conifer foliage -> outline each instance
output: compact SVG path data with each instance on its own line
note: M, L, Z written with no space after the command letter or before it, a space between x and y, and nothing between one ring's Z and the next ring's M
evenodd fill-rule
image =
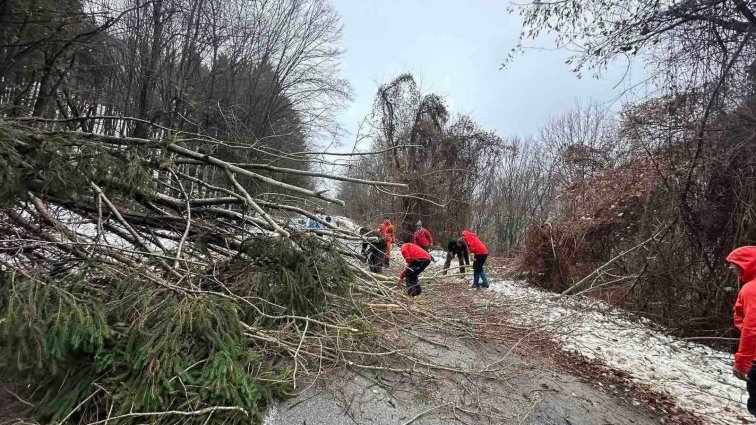
M203 150L192 150L185 139L199 136L167 131L161 139L115 137L70 131L50 122L0 122L0 178L0 381L26 402L29 416L42 423L257 423L269 401L290 392L297 376L309 363L338 358L329 352L358 343L359 310L343 298L352 294L355 268L343 257L350 247L343 242L357 236L327 223L315 232L297 228L294 216L313 215L303 208L307 198L338 203L321 192L291 186L213 157L212 147L225 142L203 139ZM256 181L270 195L253 197L235 179L236 172ZM193 176L214 174L226 178L227 187L215 186ZM321 355L308 349L310 338L318 340Z

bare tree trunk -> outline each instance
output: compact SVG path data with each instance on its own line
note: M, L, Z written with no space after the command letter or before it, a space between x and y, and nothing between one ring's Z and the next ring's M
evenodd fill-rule
M140 84L137 109L137 117L143 120L149 120L149 116L151 111L151 100L154 95L155 84L158 62L162 53L163 32L165 21L163 7L163 0L154 0L153 4L152 21L152 36L150 50L149 59L143 68L143 73ZM149 128L144 122L137 122L133 133L134 137L145 138L149 137Z

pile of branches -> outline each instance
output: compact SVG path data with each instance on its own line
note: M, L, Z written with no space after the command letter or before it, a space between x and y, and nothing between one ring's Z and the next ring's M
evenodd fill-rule
M660 183L649 162L637 161L620 168L604 172L595 178L578 180L563 190L559 197L560 213L554 221L529 227L523 239L521 255L522 265L534 282L550 290L560 292L578 289L575 284L611 259L617 248L632 242L637 235L646 235L653 230L644 225L653 214L650 202Z
M303 374L317 374L330 364L348 362L354 366L369 362L374 340L355 295L390 298L382 283L349 260L360 237L349 229L336 227L309 211L314 202L343 203L325 193L287 184L261 172L329 177L315 172L278 168L268 164L238 164L217 159L213 152L231 144L208 136L157 129L158 138L148 139L102 135L68 130L64 121L30 119L0 122L0 381L34 420L44 423L257 423L270 400L293 391ZM303 229L296 223L303 215L321 223L321 229ZM383 187L397 184L348 179L353 182Z

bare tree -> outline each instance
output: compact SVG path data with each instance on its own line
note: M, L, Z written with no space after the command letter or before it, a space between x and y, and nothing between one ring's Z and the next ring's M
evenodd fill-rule
M504 149L503 141L493 132L483 130L468 116L453 116L447 109L443 98L434 94L424 94L410 74L402 74L379 88L364 136L372 141L372 150L383 152L382 156L365 158L350 168L350 175L390 178L407 184L409 189L395 198L385 191L375 190L356 195L362 200L349 208L365 220L378 218L370 215L372 205L382 205L380 214L390 214L399 217L405 233L413 230L415 221L422 220L435 234L438 241L453 237L463 228L472 224L475 194L493 179L492 169ZM344 193L354 193L348 185L343 187Z

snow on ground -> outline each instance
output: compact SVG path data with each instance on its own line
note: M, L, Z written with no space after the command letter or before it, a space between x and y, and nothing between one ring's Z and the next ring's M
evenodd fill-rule
M499 299L512 308L515 321L549 331L562 345L564 350L577 352L589 359L597 359L607 366L627 373L638 382L671 396L679 406L708 419L713 424L723 424L756 423L747 412L745 404L747 397L745 383L734 378L731 373L733 355L699 344L688 342L668 335L647 320L634 318L628 313L599 301L583 298L560 298L554 294L532 287L522 282L500 281L492 284L491 289L500 295Z
M434 260L434 261L435 262L431 264L442 268L446 258L447 253L445 252L447 251L439 250L431 250L430 253Z

